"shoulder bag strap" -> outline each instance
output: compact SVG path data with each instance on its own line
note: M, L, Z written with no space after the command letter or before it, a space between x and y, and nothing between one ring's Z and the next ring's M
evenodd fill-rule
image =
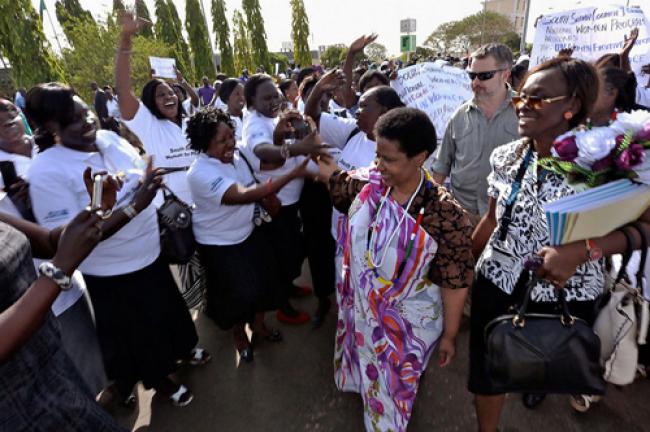
M621 267L618 272L615 281L615 285L619 283L623 279L626 274L628 265L634 250L633 249L633 240L634 240L630 231L632 229L631 226L626 226L621 229L621 231L626 238L626 250L623 256L621 263Z
M347 145L352 138L356 135L362 131L357 127L355 127L348 136L345 143Z
M513 208L518 194L521 188L521 184L529 165L533 150L532 144L529 144L529 148L522 162L519 167L512 185L511 192L506 202L506 206L503 214L499 222L499 240L503 242L506 238L507 232L512 219L511 218Z
M238 152L240 156L247 166L255 182L255 183L259 184L260 183L256 176L255 177L254 171L252 166L248 160L242 152L238 150Z
M641 257L639 265L636 276L636 285L637 289L641 294L643 291L643 287L645 280L645 269L648 252L648 239L645 231L642 225L637 221L631 225L639 232L641 240Z

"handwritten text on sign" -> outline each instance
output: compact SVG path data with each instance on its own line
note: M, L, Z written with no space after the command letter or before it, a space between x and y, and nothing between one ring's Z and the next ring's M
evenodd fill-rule
M442 62L420 63L398 71L398 77L391 84L406 105L412 107L417 108L427 113L435 126L438 142L442 139L448 122L451 116L461 104L470 99L472 95L470 80L465 71L446 65Z
M169 58L149 57L150 65L153 72L153 76L163 78L168 78L172 79L176 78L176 67L174 58Z
M630 54L630 62L639 82L646 82L639 79L642 66L647 63L646 56L650 47L650 28L647 20L642 10L638 8L629 8L622 6L608 6L606 7L594 7L571 10L541 17L537 24L531 59L531 67L555 57L560 50L566 48L574 48L573 57L589 61L595 61L603 55L610 53L618 53L623 48L625 36L630 34L633 28L637 27L639 31L639 36Z

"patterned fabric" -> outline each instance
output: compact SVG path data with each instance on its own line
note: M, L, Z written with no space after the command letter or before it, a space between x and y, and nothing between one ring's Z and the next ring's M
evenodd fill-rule
M202 307L204 297L207 289L205 270L201 264L197 253L195 253L187 264L177 266L181 283L180 284L180 291L186 304L189 309Z
M59 331L53 316L50 312L42 325L22 347L0 366L0 431L27 431L46 432L55 431L125 431L96 403L70 359L62 348ZM0 223L0 298L0 312L4 311L17 301L36 278L28 241L24 236L6 224Z
M473 277L469 220L461 208L443 188L426 179L407 211L388 195L379 209L379 203L388 191L377 170L357 170L353 175L337 172L330 180L330 188L334 204L339 210L349 214L343 258L343 282L336 288L339 308L335 346L335 381L339 390L359 392L363 398L366 429L374 431L406 431L420 377L443 330L443 305L439 287L456 288L468 287ZM417 216L423 207L425 216L418 227ZM411 254L407 254L411 237L413 240ZM369 229L374 221L375 227L369 238Z
M505 241L499 241L498 229L493 233L478 262L477 268L484 276L507 294L511 294L523 270L523 261L527 256L535 254L549 244L547 221L543 209L544 204L575 193L564 177L551 172L545 173L538 178L537 165L537 155L534 151L512 211L512 218ZM518 169L528 148L528 144L520 140L497 148L491 155L492 172L488 178L489 185L488 195L496 200L496 220L501 219ZM596 262L589 262L578 267L575 275L567 282L565 293L568 301L592 301L601 293L604 286L604 260ZM556 300L554 287L548 281L541 281L533 288L532 300L547 302Z

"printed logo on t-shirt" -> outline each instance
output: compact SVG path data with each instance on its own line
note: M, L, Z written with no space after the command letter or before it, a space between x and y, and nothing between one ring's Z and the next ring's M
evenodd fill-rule
M195 156L198 152L195 151L187 148L188 147L180 147L176 148L170 148L168 154L164 157L168 160L184 157L191 157Z
M210 190L211 192L215 192L224 181L223 177L219 177L217 178L211 182L210 186Z
M69 212L68 209L61 209L57 210L53 210L47 213L44 219L46 221L54 221L62 219L68 219Z

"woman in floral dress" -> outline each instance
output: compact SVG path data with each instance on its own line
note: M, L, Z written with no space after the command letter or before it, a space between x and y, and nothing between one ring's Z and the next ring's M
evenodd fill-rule
M338 211L348 214L347 239L344 247L343 280L353 302L353 314L340 314L337 326L335 358L335 380L340 390L359 392L363 398L366 429L370 431L405 431L408 425L420 378L435 347L439 344L440 366L446 366L455 355L455 341L468 288L473 278L473 260L471 252L471 226L468 218L460 206L443 187L435 183L422 166L427 157L435 150L436 136L434 127L424 112L410 108L397 108L380 117L375 129L377 140L377 162L374 168L349 172L340 171L331 160L320 160L320 178L328 181L333 202Z

